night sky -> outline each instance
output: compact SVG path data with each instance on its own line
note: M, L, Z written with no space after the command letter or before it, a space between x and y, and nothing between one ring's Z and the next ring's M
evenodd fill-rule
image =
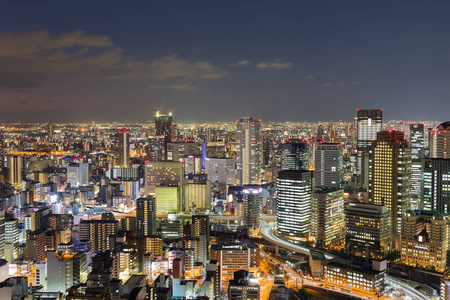
M1 1L0 10L0 122L25 122L146 121L152 119L155 107L165 100L168 107L180 104L175 111L175 120L180 122L231 121L248 114L266 121L306 121L353 120L357 108L384 108L384 119L423 120L450 120L450 1L209 1L179 0L175 1L69 1L6 1Z

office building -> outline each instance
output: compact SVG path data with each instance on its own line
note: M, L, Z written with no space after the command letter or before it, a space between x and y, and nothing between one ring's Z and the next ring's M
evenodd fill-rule
M146 198L140 198L136 200L136 218L137 236L144 236L155 235L157 227L156 220L156 210L155 199L151 194Z
M178 187L178 211L181 211L182 207L183 191L183 186L184 170L182 162L149 162L145 164L145 195L155 194L155 190L157 186L170 187Z
M450 159L434 158L429 159L423 159L422 162L423 178L421 188L421 197L422 201L421 205L421 209L446 214L450 213Z
M195 261L198 262L206 263L208 256L209 244L210 224L209 215L192 215L191 233L191 237L198 238L198 242L195 248L194 245L195 253Z
M208 157L205 161L205 172L208 176L208 180L214 183L221 185L234 185L236 176L235 174L236 170L235 160L231 158L212 158Z
M450 121L439 124L431 133L431 158L450 158Z
M155 189L155 193L154 195L156 206L155 204L156 209L156 213L170 213L179 212L183 211L182 207L182 200L179 193L180 187L157 186Z
M447 267L449 245L450 223L450 217L445 214L429 212L408 210L402 218L401 253L401 257L402 263L412 266L434 270L438 272L443 272Z
M70 163L67 167L67 184L71 186L72 187L84 186L88 185L89 175L89 163L79 163L81 164Z
M309 164L310 164L309 160L308 143L302 140L294 139L291 139L282 144L281 145L281 170L309 170Z
M315 161L314 178L316 187L331 188L335 188L337 189L341 187L343 179L343 163L342 148L340 144L317 144L315 152Z
M412 207L418 209L420 205L421 201L422 170L422 164L421 160L425 157L424 148L425 150L425 146L424 123L410 123L410 132L411 154L412 161L411 170L411 201Z
M119 150L120 148L119 157L120 167L124 168L128 168L129 148L129 132L128 128L121 128L119 131L118 135L119 139Z
M164 136L164 151L165 155L164 160L167 160L167 145L172 139L172 112L170 112L170 110L168 115L163 115L159 112L161 111L156 111L154 119L155 123L155 135L158 136Z
M344 190L332 188L326 189L317 189L312 193L311 200L312 204L311 213L311 235L315 237L315 242L318 247L339 246L343 244L345 223L344 214Z
M405 212L411 208L411 148L408 141L404 140L404 132L390 130L377 133L377 139L372 143L371 156L371 162L369 166L369 202L374 204L387 206L387 210L392 212L392 232L396 234L401 233L401 217Z
M36 262L44 261L46 259L45 244L45 234L44 230L38 229L38 230L30 232L27 233L26 244L26 258L29 260Z
M390 248L392 236L391 213L387 211L387 207L386 206L364 203L353 202L348 204L345 214L346 229L345 234L346 248L348 253L352 255L372 258L377 259L381 259Z
M255 120L247 115L246 117L243 117L237 121L236 136L237 157L236 161L237 175L237 179L241 185L252 184L261 184L262 151L261 120Z
M147 157L151 162L158 161L164 161L166 156L165 142L165 138L164 135L157 135L159 136L152 135L154 136L149 136L148 140Z
M259 225L259 218L260 214L259 211L262 194L262 189L257 185L245 185L243 191L244 215L244 226L249 229L256 229Z
M310 234L311 216L311 200L312 178L312 171L280 171L278 175L277 184L277 223L278 233L292 239L301 240L306 240Z
M187 183L185 186L185 198L186 210L191 209L189 208L194 208L198 210L210 210L211 208L212 195L211 194L211 183L208 179L205 183Z
M358 151L357 166L357 172L360 177L360 183L363 188L367 188L369 181L369 154L373 140L377 139L377 132L382 130L382 110L378 109L366 110L358 109L356 123L357 121L357 147Z
M196 142L195 142L173 141L175 142L169 142L167 145L167 161L181 161L185 159L185 156L188 156L193 155L191 156L199 155L201 154L200 149L200 144Z

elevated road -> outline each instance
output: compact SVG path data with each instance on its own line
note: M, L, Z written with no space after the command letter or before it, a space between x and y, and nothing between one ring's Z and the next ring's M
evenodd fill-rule
M274 233L275 226L275 222L268 223L261 219L260 230L260 234L264 239L273 243L274 244L295 252L304 254L305 255L310 255L310 249L304 246L298 245L287 240L281 238ZM392 285L399 291L403 292L409 299L428 300L426 296L417 291L412 287L406 283L399 280L391 276L386 275L386 282ZM334 258L331 254L324 253L325 257L328 259Z

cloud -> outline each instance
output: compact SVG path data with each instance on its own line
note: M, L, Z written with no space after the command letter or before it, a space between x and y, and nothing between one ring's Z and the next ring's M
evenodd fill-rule
M249 64L251 62L248 60L243 60L233 63L230 64L233 66L241 66Z
M124 55L122 49L114 45L107 36L102 35L88 34L84 31L77 30L56 36L52 36L50 32L46 30L31 31L5 32L0 34L0 87L19 88L32 87L49 78L92 78L110 80L129 80L144 79L169 86L173 83L163 83L159 81L183 80L193 86L192 82L207 79L217 79L230 76L229 72L221 69L207 61L191 61L179 57L175 55L158 58L148 61Z
M328 83L325 83L321 86L326 87L331 86L331 82L326 82Z
M153 89L163 89L182 90L194 90L198 89L198 85L194 85L188 82L178 81L180 82L176 82L167 84L155 83L157 84L151 84L149 87Z
M315 76L313 75L309 75L305 76L305 79L315 79Z
M270 68L275 69L284 69L293 67L293 63L291 62L280 62L282 61L278 58L277 58L272 62L259 62L256 66L257 68L264 69Z

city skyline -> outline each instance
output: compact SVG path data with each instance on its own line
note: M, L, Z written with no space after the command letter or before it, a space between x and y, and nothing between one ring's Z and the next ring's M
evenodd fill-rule
M371 3L325 1L320 3L302 3L291 1L276 3L239 3L219 2L177 3L173 2L124 5L102 2L72 5L51 1L44 5L11 3L1 11L0 52L0 102L3 108L0 117L4 122L28 121L32 122L143 121L151 119L154 107L165 101L172 105L179 104L184 113L177 121L181 122L233 120L240 115L236 110L267 120L280 121L352 120L354 109L384 107L386 120L395 118L410 120L433 119L446 120L449 92L446 85L448 42L444 39L450 24L445 14L450 4L444 2L424 3L393 3L386 1Z

